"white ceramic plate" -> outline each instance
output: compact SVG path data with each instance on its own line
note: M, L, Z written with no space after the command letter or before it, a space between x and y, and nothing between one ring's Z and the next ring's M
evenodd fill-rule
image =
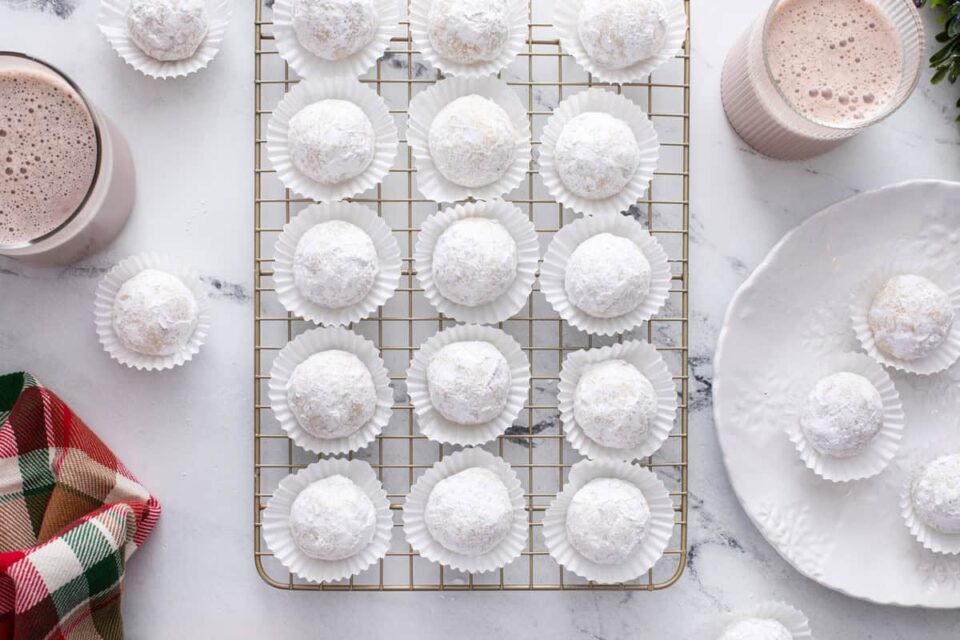
M960 183L924 181L899 184L857 196L823 210L786 235L738 291L731 303L719 339L715 362L714 410L720 443L732 485L747 514L777 551L800 572L819 583L852 596L883 604L945 608L960 608L960 556L937 555L925 550L910 534L901 517L898 502L910 457L931 442L960 438L960 364L940 374L922 377L891 370L891 375L902 397L906 416L905 438L897 457L883 473L871 479L849 483L829 483L807 470L784 431L793 375L829 353L858 350L849 319L849 290L880 261L913 257L952 267L960 275Z

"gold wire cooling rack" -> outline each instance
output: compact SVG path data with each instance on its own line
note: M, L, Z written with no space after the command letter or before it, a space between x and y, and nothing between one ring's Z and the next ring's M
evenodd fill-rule
M396 294L372 317L351 325L353 330L377 343L390 374L395 397L391 422L374 444L353 455L370 463L382 480L395 516L395 531L388 557L353 579L331 584L311 584L289 573L267 550L261 531L261 511L281 479L317 458L297 447L283 434L268 405L267 385L273 358L290 339L313 326L287 313L277 301L272 278L273 248L282 226L311 201L295 197L280 184L265 158L265 131L272 109L297 80L277 53L272 33L270 0L257 0L255 30L255 264L254 551L257 570L266 583L281 589L381 591L448 590L664 589L678 581L687 559L688 407L688 291L690 38L681 53L645 82L608 88L625 94L647 110L656 127L662 144L659 167L647 196L629 210L660 240L670 256L673 278L670 301L659 315L627 337L647 339L662 353L680 389L680 408L673 433L661 450L640 462L662 477L674 500L676 516L673 541L662 559L642 578L620 585L595 585L563 570L547 553L540 530L543 513L563 485L570 466L581 458L565 441L555 397L559 370L566 353L614 341L590 337L564 324L536 288L522 312L499 326L521 343L530 358L533 374L526 408L510 430L485 448L511 462L525 488L530 537L522 557L497 572L473 575L447 569L419 557L405 542L400 524L404 497L422 472L454 448L432 442L418 433L405 385L405 369L420 344L438 330L456 324L429 306L416 282L412 256L420 223L439 207L418 193L411 151L405 144L406 109L412 97L441 78L413 48L406 19L385 56L362 79L386 99L402 137L397 164L381 185L354 200L376 209L392 228L403 253L402 279ZM536 148L545 120L560 100L597 83L562 52L551 22L551 0L530 0L528 38L524 52L499 76L515 89L527 107ZM508 197L529 215L539 233L542 252L555 232L574 217L550 198L538 177L535 159L524 183Z

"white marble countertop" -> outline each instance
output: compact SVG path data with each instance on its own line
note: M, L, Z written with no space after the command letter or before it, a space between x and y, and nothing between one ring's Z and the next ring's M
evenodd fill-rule
M151 81L123 64L95 30L96 0L0 0L0 48L20 50L46 59L68 72L126 133L133 150L139 179L137 212L115 245L78 266L56 270L28 269L9 259L0 259L0 371L28 368L60 394L102 437L164 504L164 514L149 543L130 561L123 605L130 638L218 638L289 637L426 638L551 637L567 639L691 638L702 623L721 612L766 599L784 599L806 611L819 639L955 640L960 620L957 613L904 610L869 605L831 592L798 575L767 545L743 514L728 485L713 432L710 389L712 353L726 304L737 286L785 231L827 204L860 191L911 178L960 179L960 130L953 121L956 88L921 86L902 112L827 156L803 163L771 162L748 149L727 127L719 101L719 76L725 49L765 4L765 0L693 0L692 199L692 281L690 562L678 585L659 593L376 594L292 593L273 590L259 580L252 561L251 492L252 348L251 295L253 2L237 2L224 50L206 71L178 81ZM195 363L160 375L133 372L115 364L101 351L92 327L92 299L98 277L123 256L149 249L174 251L203 272L212 293L215 331Z

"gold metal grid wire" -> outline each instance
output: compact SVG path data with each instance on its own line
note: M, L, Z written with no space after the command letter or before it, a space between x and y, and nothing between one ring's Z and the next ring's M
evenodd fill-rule
M412 256L420 223L440 208L418 192L411 150L405 143L406 109L412 97L442 77L421 59L410 38L406 13L386 55L361 79L383 96L396 120L401 139L397 162L383 184L353 200L375 209L391 227L404 255L401 283L395 295L373 316L349 327L377 344L388 369L395 397L391 422L374 444L351 456L370 462L385 486L394 514L394 534L387 558L351 580L317 585L292 576L271 554L262 540L261 513L279 481L317 458L295 446L278 426L267 401L267 383L274 356L292 337L314 326L287 313L277 301L272 278L274 243L284 224L311 202L294 196L280 184L265 157L265 130L273 108L298 79L277 54L272 32L271 13L267 0L257 0L255 28L255 250L254 511L254 557L259 576L276 588L295 590L405 591L440 590L655 590L669 587L679 579L687 560L688 468L688 293L690 38L681 53L645 82L605 88L625 94L647 110L661 138L661 159L649 193L627 212L641 221L669 252L673 275L670 299L660 314L625 338L644 339L656 345L673 373L680 393L679 413L672 435L658 453L640 462L663 478L673 499L676 512L674 538L660 562L638 580L616 585L596 585L562 569L547 553L540 530L543 513L564 484L571 465L582 458L565 441L555 397L560 367L568 352L614 342L585 335L562 322L536 288L522 312L498 326L518 340L530 359L533 373L526 407L509 431L485 448L511 463L524 486L529 526L528 544L521 558L496 572L472 575L444 568L419 557L405 542L400 524L404 497L421 473L456 448L431 442L418 432L405 384L405 369L421 343L437 331L455 324L428 305L416 281ZM501 76L527 105L535 149L544 123L560 100L591 86L602 86L563 53L550 20L550 0L530 0L527 47ZM575 217L550 198L538 177L535 158L524 183L507 197L529 215L539 233L542 253L555 231Z

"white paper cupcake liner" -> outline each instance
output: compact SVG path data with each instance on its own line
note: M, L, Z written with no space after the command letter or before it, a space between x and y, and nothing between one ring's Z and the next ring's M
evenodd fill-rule
M414 357L407 372L407 390L416 413L419 430L430 439L438 442L465 446L480 445L493 440L507 430L520 413L528 396L530 380L530 364L519 343L506 333L496 328L476 325L459 325L439 332L423 343ZM427 379L427 369L433 357L440 349L449 344L463 341L485 341L497 348L504 356L510 369L511 379L506 405L499 416L487 422L474 425L464 425L449 420L432 406Z
M531 162L531 134L527 111L517 94L504 82L495 78L454 78L445 79L415 96L410 102L407 136L416 163L418 188L426 198L440 202L454 202L468 198L487 200L499 197L518 187L525 178ZM505 110L512 123L517 136L513 163L499 180L483 187L465 187L448 180L437 170L428 149L428 136L430 127L437 114L445 107L458 98L475 94L492 100Z
M373 38L366 46L354 53L340 60L332 61L320 58L302 45L297 37L292 24L295 0L276 0L273 6L273 27L276 46L279 54L301 78L312 79L320 79L341 76L357 77L369 70L384 53L388 47L392 37L397 34L400 18L400 8L398 0L376 0L376 9L379 20L378 28Z
M658 54L621 69L610 69L599 65L591 59L582 45L578 33L578 17L582 4L588 0L559 0L555 6L553 20L564 52L572 55L577 63L597 80L604 82L620 84L640 81L681 52L686 36L687 22L682 0L662 0L667 19L667 32L663 47Z
M278 354L271 369L268 390L270 405L281 427L296 444L305 449L318 454L340 454L356 451L372 443L389 422L393 400L393 395L387 371L377 349L373 343L342 327L326 327L313 329L298 336L284 347ZM370 371L377 392L377 406L374 416L358 430L347 436L328 439L320 438L302 428L289 405L287 397L287 386L290 378L297 366L314 354L328 350L342 350L356 355Z
M617 215L583 218L563 227L555 234L546 251L540 270L540 289L554 310L572 326L588 333L600 335L614 335L639 326L659 312L669 298L672 276L667 254L658 241L645 230L640 223L629 217ZM588 239L600 233L608 233L631 240L641 249L651 266L651 280L650 291L637 308L626 314L611 318L598 318L585 313L570 302L565 291L565 274L568 261L578 246Z
M901 515L912 536L928 550L940 554L955 555L960 554L960 534L949 534L941 532L927 525L915 512L911 496L913 480L927 464L939 457L956 453L960 453L960 445L955 439L939 442L912 453L906 465L906 480L900 498Z
M883 365L918 375L930 375L947 369L960 358L960 281L952 271L934 267L921 258L914 264L910 265L898 260L875 268L854 290L851 296L851 320L856 337L868 355ZM909 274L927 277L947 293L955 312L955 320L943 344L926 356L915 360L903 360L882 352L877 346L867 318L874 296L891 277Z
M817 475L832 482L844 482L870 478L882 472L895 457L900 447L905 427L905 419L903 407L899 394L890 376L877 362L862 353L847 353L828 358L803 375L789 420L787 435L794 444L805 465ZM840 372L847 372L859 375L870 381L880 394L883 407L883 423L881 429L859 454L846 458L833 457L818 452L807 439L801 427L800 418L810 392L821 378Z
M275 244L274 281L279 301L288 311L307 320L323 325L346 325L368 316L392 297L399 283L401 272L401 255L398 243L384 220L369 208L355 203L337 202L309 206L300 212L284 227ZM297 245L304 233L317 225L332 220L340 220L356 225L368 235L375 246L379 263L379 272L371 289L364 299L350 306L333 309L322 306L304 297L295 283L293 271L293 262Z
M748 608L720 616L704 629L700 637L704 640L716 640L731 626L741 621L755 618L779 621L791 634L792 640L808 640L813 638L807 617L794 607L778 601L771 601L758 604Z
M483 324L496 323L506 320L521 310L531 293L539 260L539 242L534 225L514 204L500 200L494 200L487 202L468 202L439 212L429 217L421 226L414 252L414 261L417 278L424 290L425 298L441 313L462 322ZM437 240L450 225L459 220L477 217L498 221L516 242L518 258L517 275L510 287L504 294L491 302L473 307L458 304L444 297L437 288L432 274L432 259Z
M323 202L336 201L359 194L379 184L387 175L394 162L399 145L396 125L383 98L354 79L341 77L328 79L320 78L301 82L285 95L274 111L267 128L267 155L281 182L288 188L302 196ZM373 127L375 135L375 151L373 160L364 172L350 179L330 185L318 183L300 171L293 162L289 152L288 133L289 120L302 109L314 103L326 99L339 99L354 103L367 115Z
M111 358L126 366L140 370L155 371L170 369L188 362L198 353L208 334L211 323L209 301L199 276L193 269L184 266L182 262L166 255L155 253L145 253L126 258L113 267L101 280L97 288L94 308L95 324L100 343ZM114 332L112 318L114 301L122 285L135 275L147 269L155 269L177 277L194 295L198 308L198 319L196 327L188 342L175 354L154 356L136 352L124 346Z
M329 459L316 462L294 474L289 475L280 482L262 514L262 529L264 540L268 548L284 567L303 579L319 583L341 580L359 574L385 557L390 546L393 524L389 500L374 470L364 461L340 459ZM376 511L376 531L373 539L365 549L351 557L339 560L324 560L311 557L302 552L294 540L290 528L289 519L292 506L299 493L315 482L334 475L340 475L352 481L370 498Z
M639 466L620 461L608 460L589 460L576 463L570 469L568 482L548 508L543 519L543 532L547 548L551 556L564 568L590 581L605 584L625 582L638 578L654 566L667 548L673 535L674 523L674 505L667 489L655 473ZM621 564L613 565L604 565L596 563L579 553L568 541L566 529L566 516L571 501L576 493L589 482L599 478L616 478L633 484L641 491L649 506L651 514L648 530L628 560Z
M208 0L206 4L209 18L208 31L199 47L193 55L186 59L173 61L160 61L149 56L139 48L130 37L127 25L127 11L131 0L101 0L98 16L99 29L111 46L125 62L148 77L159 79L175 78L188 75L206 67L218 53L230 20L232 9L230 0Z
M523 488L513 469L502 459L481 449L468 448L445 457L436 463L418 479L407 496L403 509L403 528L408 544L423 558L457 570L472 573L482 573L500 569L519 557L527 543L528 525ZM444 547L431 536L424 518L425 510L429 496L438 482L464 470L476 467L486 468L495 473L507 487L514 514L511 530L496 548L485 554L473 556L456 553Z
M592 88L563 100L547 121L542 134L539 155L540 175L551 196L566 207L585 215L616 215L626 210L646 193L657 166L660 148L658 135L651 121L639 106L624 96L598 88ZM618 194L602 199L589 199L578 195L568 189L560 178L555 162L555 149L557 141L565 125L572 119L582 114L593 112L606 113L626 123L633 132L640 150L640 160L632 179Z
M565 432L565 437L578 452L591 459L630 461L651 455L663 445L673 428L677 409L677 387L667 366L659 352L649 343L641 341L628 341L601 348L577 351L568 355L562 366L558 388L558 397L560 416ZM643 442L635 447L621 449L605 446L591 439L576 421L574 411L575 390L586 367L611 360L623 360L633 365L650 381L657 395L657 411L656 418Z
M474 78L493 75L507 67L523 49L526 43L528 28L528 3L524 0L507 0L508 17L510 22L508 39L505 43L500 54L492 60L473 63L461 63L443 58L432 46L427 34L428 16L433 0L411 0L409 9L410 33L415 47L429 64L446 74L467 78Z

